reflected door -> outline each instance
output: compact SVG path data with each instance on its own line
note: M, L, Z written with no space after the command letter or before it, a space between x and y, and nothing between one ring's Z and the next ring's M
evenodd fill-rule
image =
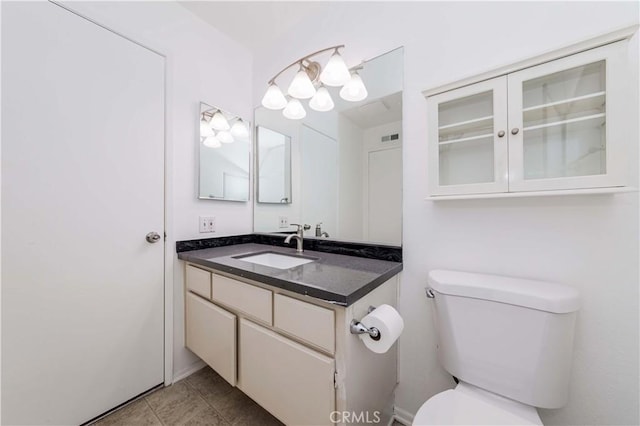
M617 124L624 115L619 109L622 104L620 86L624 86L624 78L621 74L622 68L618 66L620 48L614 45L592 50L511 74L508 78L510 138L509 146L510 191L581 188L604 186L614 186L621 183L618 179L620 157L615 145L626 137L620 134L621 126Z
M430 158L429 181L431 195L463 194L504 192L508 190L507 179L507 150L506 77L500 77L480 83L447 92L428 98L429 130L429 154Z

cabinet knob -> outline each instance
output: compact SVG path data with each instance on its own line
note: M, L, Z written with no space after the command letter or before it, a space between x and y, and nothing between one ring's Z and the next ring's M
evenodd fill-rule
M519 130L518 128L514 128L511 130L511 134L515 135L518 134Z
M505 131L501 130L502 131L499 131L497 135L501 138L505 136Z

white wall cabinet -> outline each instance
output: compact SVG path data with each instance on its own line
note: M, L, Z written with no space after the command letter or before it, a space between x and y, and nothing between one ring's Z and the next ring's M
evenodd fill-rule
M244 392L264 408L286 424L332 425L331 413L335 411L368 412L370 418L377 412L383 423L391 419L393 412L393 394L397 381L397 353L396 346L384 354L376 354L366 349L358 337L349 333L349 324L352 318L359 319L366 315L369 305L389 304L395 306L397 299L397 276L391 279L350 306L345 308L252 281L238 280L233 277L196 265L186 264L185 276L186 346L229 382Z
M558 190L576 190L588 188L618 187L625 185L625 146L628 142L625 137L631 123L625 97L626 83L630 77L626 63L627 41L620 41L439 94L427 98L429 127L429 192L431 196Z

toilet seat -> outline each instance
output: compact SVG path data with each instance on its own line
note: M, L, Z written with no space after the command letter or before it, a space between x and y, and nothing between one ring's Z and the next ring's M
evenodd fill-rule
M490 393L461 382L455 389L445 391L434 396L425 402L418 411L413 422L413 426L422 425L543 425L535 408Z

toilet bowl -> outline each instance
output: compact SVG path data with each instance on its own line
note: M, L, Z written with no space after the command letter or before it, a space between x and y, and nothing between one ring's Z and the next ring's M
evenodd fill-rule
M453 271L436 270L429 273L427 296L433 300L432 311L438 342L437 351L438 359L443 368L460 381L457 387L435 395L423 404L414 418L414 425L542 425L536 408L554 409L564 406L568 399L568 394L576 313L579 307L579 294L574 288L561 284L518 278Z
M414 418L413 426L437 425L543 425L535 408L491 393L465 383L460 382L455 389L448 390L435 395L425 402L420 408Z

